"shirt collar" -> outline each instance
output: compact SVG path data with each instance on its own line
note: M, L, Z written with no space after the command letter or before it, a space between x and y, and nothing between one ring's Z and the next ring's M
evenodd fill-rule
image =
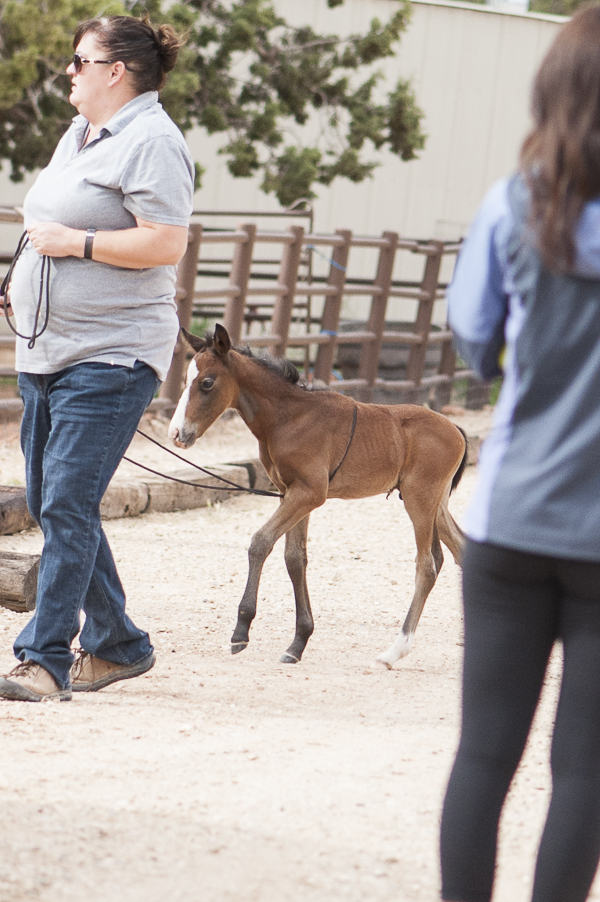
M158 91L149 91L137 96L119 109L109 121L102 128L98 137L102 138L108 134L114 135L122 130L138 115L152 106L158 106ZM82 146L89 124L83 115L78 115L73 119L78 147Z

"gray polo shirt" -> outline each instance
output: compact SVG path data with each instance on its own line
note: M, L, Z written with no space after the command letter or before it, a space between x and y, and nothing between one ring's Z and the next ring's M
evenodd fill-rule
M59 143L49 165L39 175L24 202L25 226L34 221L54 221L76 229L120 230L136 227L135 217L157 223L187 226L192 209L194 165L183 136L159 104L157 92L148 92L135 98L118 111L93 142L83 145L88 124L83 116L77 116ZM174 299L176 266L129 269L74 257L52 258L50 268L50 314L48 326L31 350L26 339L17 339L16 371L42 374L56 372L75 364L96 361L132 367L137 359L149 364L163 380L169 367L178 331L178 321ZM11 300L18 332L30 336L38 300L42 259L29 243L15 267L11 285Z

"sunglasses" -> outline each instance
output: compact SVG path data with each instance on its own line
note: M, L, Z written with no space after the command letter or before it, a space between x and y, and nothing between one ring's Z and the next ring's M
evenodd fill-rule
M72 62L76 74L79 74L82 70L84 64L111 64L117 61L115 60L92 60L86 59L82 57L77 53L73 54Z

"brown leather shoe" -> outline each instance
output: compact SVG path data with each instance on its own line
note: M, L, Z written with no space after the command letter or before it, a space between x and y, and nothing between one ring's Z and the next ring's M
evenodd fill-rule
M71 699L71 688L61 689L49 672L39 664L31 660L27 660L16 667L9 673L0 678L0 697L6 699L37 702L45 700L56 699L66 701Z
M98 658L80 649L71 670L71 683L73 692L85 692L96 691L114 682L133 678L147 672L155 665L155 655L153 651L140 661L132 665L121 665Z

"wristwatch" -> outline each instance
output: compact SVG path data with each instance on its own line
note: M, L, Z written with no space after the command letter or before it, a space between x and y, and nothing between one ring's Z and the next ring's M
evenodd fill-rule
M96 229L88 229L86 233L85 243L84 248L84 258L89 260L93 260L92 255L93 243L96 232Z

